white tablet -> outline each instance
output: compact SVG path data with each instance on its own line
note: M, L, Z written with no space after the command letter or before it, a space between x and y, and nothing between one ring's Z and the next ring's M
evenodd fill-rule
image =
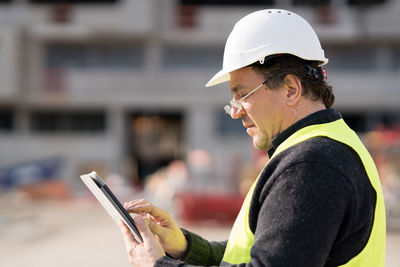
M133 219L118 200L105 183L97 173L94 170L93 172L79 176L96 198L102 205L115 222L119 225L119 220L122 219L126 225L130 230L137 242L142 243L144 242L139 232L134 223Z

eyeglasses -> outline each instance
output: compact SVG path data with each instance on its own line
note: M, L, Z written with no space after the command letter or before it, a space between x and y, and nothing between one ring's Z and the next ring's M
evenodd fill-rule
M229 103L229 104L224 106L224 109L227 114L231 115L234 108L235 109L238 111L243 109L241 102L247 98L257 90L263 86L268 81L265 81L259 85L244 96L241 99L237 100L232 99Z

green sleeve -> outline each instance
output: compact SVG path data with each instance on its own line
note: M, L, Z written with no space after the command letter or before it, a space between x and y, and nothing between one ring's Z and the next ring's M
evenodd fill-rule
M220 265L223 257L227 242L228 241L218 242L210 242L206 240L198 235L184 229L182 230L188 242L188 247L186 252L182 260L188 264L205 266Z

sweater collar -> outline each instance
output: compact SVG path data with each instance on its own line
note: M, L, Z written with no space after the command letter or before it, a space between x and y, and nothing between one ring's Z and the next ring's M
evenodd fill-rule
M304 118L298 121L279 134L271 140L272 146L267 150L269 157L272 157L278 146L294 133L303 128L311 125L327 123L335 121L342 118L341 114L333 109L325 109L311 114Z

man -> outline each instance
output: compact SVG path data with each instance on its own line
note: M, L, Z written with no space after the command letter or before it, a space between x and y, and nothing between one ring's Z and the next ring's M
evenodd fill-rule
M257 11L246 16L237 22L226 43L224 55L223 69L208 82L207 87L229 80L233 100L224 109L235 119L241 119L248 134L252 139L254 147L268 151L270 159L248 193L227 242L209 242L186 230L180 229L167 213L144 200L133 201L125 205L128 211L147 215L147 225L141 216L134 217L145 243L137 244L125 226L121 227L131 263L136 266L227 265L283 266L385 266L385 218L383 198L377 171L369 154L356 135L343 121L340 114L330 108L334 101L331 87L327 85L325 71L321 66L328 62L313 29L304 19L292 12L272 9Z

